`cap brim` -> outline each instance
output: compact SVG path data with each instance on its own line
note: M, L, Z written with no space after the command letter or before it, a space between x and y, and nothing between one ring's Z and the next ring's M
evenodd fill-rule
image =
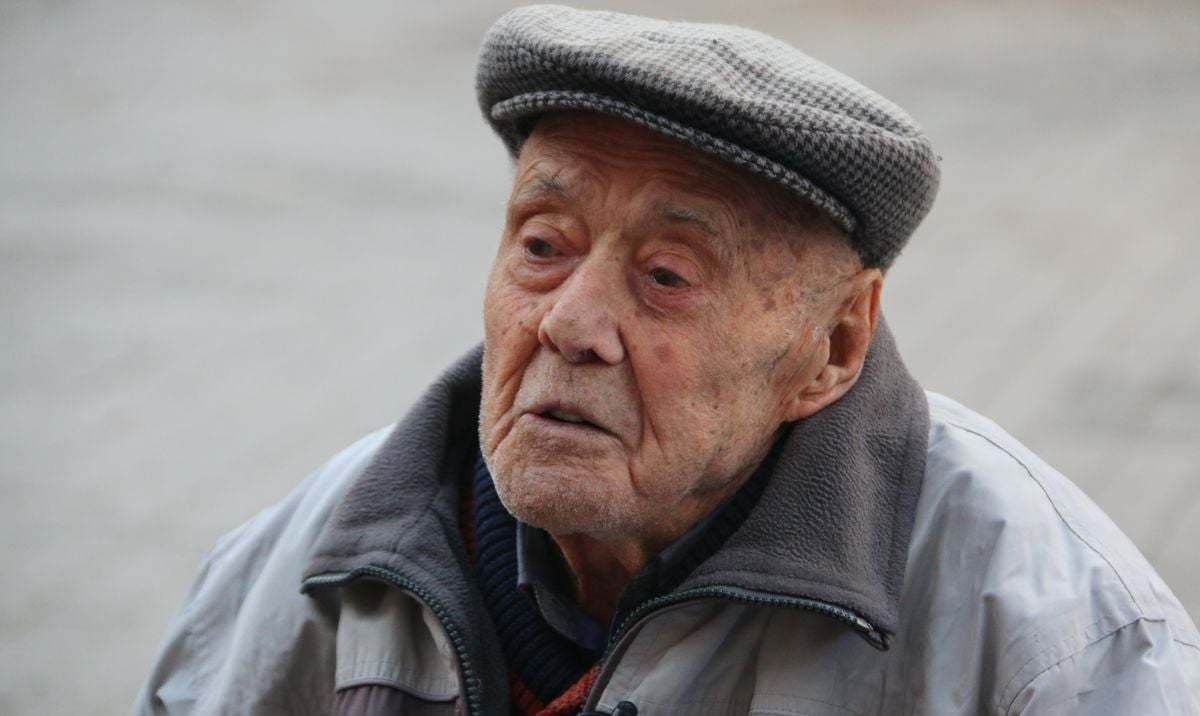
M719 158L786 187L809 201L827 214L849 235L854 235L858 225L854 215L837 199L804 177L774 161L728 141L619 100L595 93L575 91L539 91L519 95L497 102L490 110L490 120L514 157L518 154L533 124L537 116L553 110L589 110L620 118L645 127Z

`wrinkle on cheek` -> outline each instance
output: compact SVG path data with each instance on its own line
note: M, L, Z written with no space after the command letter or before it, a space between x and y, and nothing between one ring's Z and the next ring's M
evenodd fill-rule
M799 332L794 338L781 348L775 358L770 371L766 376L767 385L784 386L792 383L810 369L814 356L814 347L818 345L820 337L819 331L815 328Z
M771 376L772 378L778 369L780 364L791 350L791 346L784 346L781 350L777 351L776 355L770 360L769 365L766 370L766 376L769 383Z
M518 416L512 412L524 378L525 370L538 349L536 312L539 302L509 292L495 292L485 304L485 359L484 410L481 437L493 451L510 435ZM514 312L508 307L524 307L524 312L519 308Z
M767 344L759 343L756 347L745 346L742 353L743 357L738 369L743 374L757 378L757 384L761 386L768 386L772 385L779 367L785 362L785 358L792 352L796 344L796 336L789 331Z
M491 423L489 431L489 439L494 448L511 430L516 418L512 411L523 375L519 365L503 367L498 374L490 378L486 387L488 395L486 400L487 406L487 417Z

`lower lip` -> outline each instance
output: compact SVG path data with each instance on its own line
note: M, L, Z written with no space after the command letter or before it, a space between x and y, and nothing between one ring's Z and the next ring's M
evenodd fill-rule
M612 437L611 433L590 423L575 423L548 418L534 413L526 413L520 420L528 422L529 426L537 430L562 435L568 435L577 437L586 435Z

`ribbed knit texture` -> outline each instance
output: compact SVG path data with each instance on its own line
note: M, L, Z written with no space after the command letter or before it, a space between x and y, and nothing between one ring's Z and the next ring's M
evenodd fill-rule
M592 689L599 674L600 668L597 664L588 671L566 691L548 705L529 716L574 716L580 713Z

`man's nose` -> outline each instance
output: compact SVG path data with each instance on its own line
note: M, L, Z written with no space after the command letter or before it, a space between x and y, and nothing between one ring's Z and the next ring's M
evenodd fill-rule
M590 256L577 266L551 297L552 303L543 315L539 326L538 337L542 345L559 353L570 363L583 363L597 361L612 365L620 363L626 356L619 329L618 308L623 281L620 261L607 260L599 256Z

